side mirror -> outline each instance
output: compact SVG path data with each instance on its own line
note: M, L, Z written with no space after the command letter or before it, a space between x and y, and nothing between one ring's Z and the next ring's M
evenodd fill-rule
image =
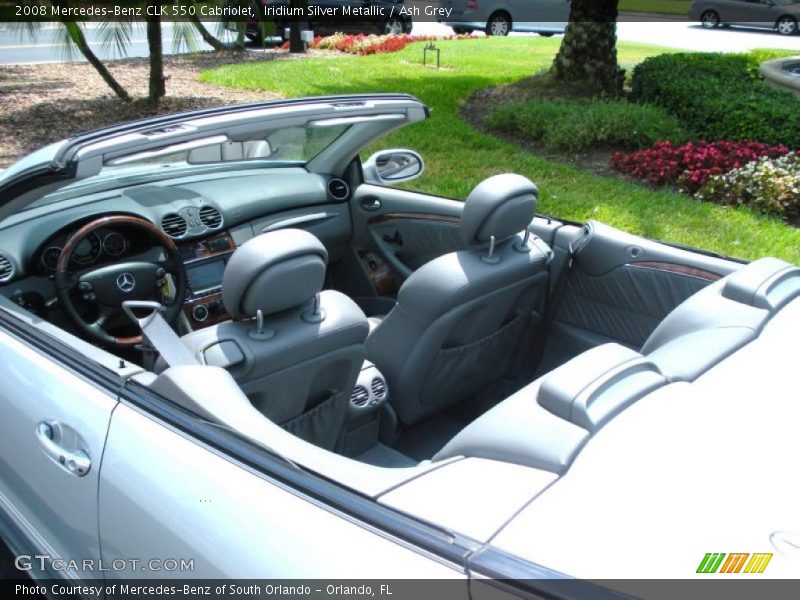
M364 176L367 183L382 185L391 185L412 180L420 176L424 170L424 163L422 157L416 152L406 149L392 149L378 152L369 157L363 165Z

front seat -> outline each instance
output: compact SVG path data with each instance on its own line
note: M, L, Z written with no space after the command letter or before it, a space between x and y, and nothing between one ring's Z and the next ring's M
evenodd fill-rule
M365 315L357 305L345 295L331 290L322 291L328 255L323 244L313 234L297 229L284 229L257 236L234 251L227 264L222 280L222 301L232 320L186 334L181 339L203 363L227 369L256 408L268 418L299 437L327 449L334 449L346 417L350 395L365 357L364 344L369 328Z
M462 239L469 249L441 256L422 266L407 279L399 290L397 302L387 316L374 326L367 340L367 356L384 374L392 391L392 402L402 423L409 425L458 401L477 389L503 377L509 362L532 315L541 312L547 288L550 250L540 239L528 240L527 229L535 214L538 194L536 185L521 175L504 174L488 178L477 186L466 200L461 221Z

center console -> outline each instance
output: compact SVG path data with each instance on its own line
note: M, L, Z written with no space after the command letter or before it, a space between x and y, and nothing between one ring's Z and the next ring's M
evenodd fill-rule
M369 449L378 442L381 410L389 397L389 390L386 380L379 370L370 361L365 361L361 370L355 386L351 392L348 413L343 434L340 439L339 452L350 457L355 456Z
M179 248L184 264L187 280L187 293L184 302L183 310L191 326L195 330L230 319L222 302L221 285L226 263L235 249L235 243L229 233L224 232L212 237L179 244Z

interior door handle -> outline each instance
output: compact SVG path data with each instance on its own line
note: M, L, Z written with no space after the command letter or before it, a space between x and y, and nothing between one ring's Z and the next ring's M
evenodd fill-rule
M367 198L361 201L361 207L366 210L373 211L380 209L382 205L380 199L374 197L370 198Z
M60 423L53 421L39 423L37 427L37 437L45 452L49 456L69 472L79 477L85 476L91 468L91 460L87 453L80 449L70 450L63 445L67 440L76 437L66 435Z

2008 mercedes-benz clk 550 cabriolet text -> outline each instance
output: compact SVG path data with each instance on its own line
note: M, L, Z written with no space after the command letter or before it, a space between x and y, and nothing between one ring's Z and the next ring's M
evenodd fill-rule
M0 363L0 500L4 538L15 553L95 561L79 577L98 577L98 565L130 564L130 559L192 562L189 576L210 578L401 577L462 579L464 597L477 580L513 578L535 588L548 578L692 577L707 552L774 553L762 577L796 575L796 562L776 548L800 529L795 445L800 406L795 397L795 342L800 336L800 269L773 257L746 263L629 234L598 222L576 224L537 215L538 187L522 174L498 174L479 183L463 202L392 187L422 174L423 158L411 149L386 149L363 160L358 153L392 130L428 119L429 109L410 95L371 95L288 100L170 115L87 133L39 150L6 170L0 180ZM176 571L124 568L103 571L103 578L174 576ZM45 563L33 575L70 576Z

